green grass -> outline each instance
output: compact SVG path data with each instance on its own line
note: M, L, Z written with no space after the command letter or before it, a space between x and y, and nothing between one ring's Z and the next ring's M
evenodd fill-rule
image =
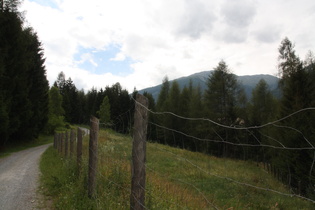
M219 158L153 143L147 143L146 193L146 208L151 209L211 209L215 206L220 209L314 209L315 204L295 197L290 197L267 191L243 185L244 183L267 189L272 189L284 193L289 193L289 189L274 178L261 167L252 162ZM132 139L128 136L102 130L99 135L99 157L96 198L90 199L87 195L87 177L88 137L84 138L83 167L79 177L75 160L64 159L51 147L43 154L40 167L42 172L41 182L47 195L53 196L55 209L129 209L131 169L130 165L131 157L131 147Z
M54 142L53 141L53 136L45 135L40 135L38 138L32 141L28 142L22 142L14 144L8 144L4 149L0 151L0 158L10 155L11 153L21 151L30 148L46 144Z

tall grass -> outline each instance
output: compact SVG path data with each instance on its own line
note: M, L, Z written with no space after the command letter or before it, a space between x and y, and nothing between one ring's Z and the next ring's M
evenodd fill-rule
M215 208L226 209L311 209L315 207L312 203L298 198L285 196L275 193L239 184L244 183L268 189L273 189L285 193L290 193L288 189L255 163L214 157L154 143L147 143L146 205L147 209L210 209ZM129 202L131 182L131 137L108 131L101 130L99 135L97 189L96 198L90 199L87 195L87 174L88 140L84 138L83 165L82 171L79 176L75 160L64 159L51 147L44 154L41 161L42 180L42 186L46 189L46 193L54 197L54 208L59 209L130 209Z

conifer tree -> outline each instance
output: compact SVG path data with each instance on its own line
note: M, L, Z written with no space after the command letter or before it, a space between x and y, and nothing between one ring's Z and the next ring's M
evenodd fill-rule
M163 80L161 90L158 97L156 105L156 110L159 112L167 111L166 107L166 103L169 93L170 85L167 75ZM159 127L158 129L157 127L157 138L158 138L160 143L162 143L166 144L166 136L167 131L164 129ZM158 115L156 119L158 124L161 126L162 126L165 121L165 115Z
M235 75L231 74L231 73L227 65L224 61L220 61L218 65L210 76L207 83L208 87L205 93L205 103L206 107L207 115L211 119L221 124L226 125L233 125L237 117L236 112L237 97L237 93L239 93L239 86L236 79ZM213 138L222 139L225 141L235 141L235 135L232 135L231 130L220 128L222 127L213 127L209 129L209 133L213 133ZM212 149L220 155L227 156L229 155L229 146L223 143L219 145L220 148L213 149L218 146L216 143Z
M280 86L283 94L281 101L280 114L282 118L292 113L311 106L313 100L312 95L315 92L308 87L310 75L310 71L307 71L302 62L295 53L294 46L288 38L285 38L281 43L279 50L279 70L282 74ZM306 195L310 193L314 195L314 181L311 177L312 172L309 170L312 168L314 152L299 150L295 150L293 151L283 151L275 153L273 157L273 162L290 176L290 185L295 189L300 188L300 193ZM302 112L295 116L288 118L281 122L282 128L277 133L279 136L279 140L287 147L299 148L300 147L312 147L315 143L311 138L313 136L311 128L313 127L312 122L313 122L312 115L308 112Z
M99 110L98 113L100 120L101 123L110 124L110 105L109 100L107 96L105 96L103 100Z
M37 136L47 121L48 108L48 82L46 78L46 72L44 64L43 51L39 40L36 33L34 33L32 28L28 27L23 27L23 21L22 16L18 11L18 6L20 1L15 0L1 1L0 16L0 23L1 27L0 34L0 84L1 89L0 94L1 101L0 106L0 117L3 121L3 128L0 129L4 137L4 143L8 140L12 142L17 141L24 141L31 140Z
M175 114L178 115L180 114L180 105L181 107L180 100L180 89L178 84L177 81L173 81L166 101L164 105L165 111L167 111ZM170 128L174 130L179 131L181 126L181 121L179 118L169 114L164 115L164 120L162 125L168 128ZM167 144L175 146L182 146L181 142L180 141L180 137L177 132L167 131L166 134L166 140Z
M46 126L46 132L50 134L52 134L55 130L57 128L64 127L65 123L64 120L64 116L65 112L62 106L62 96L60 93L59 89L55 86L54 86L50 89L49 94L49 107L48 122Z

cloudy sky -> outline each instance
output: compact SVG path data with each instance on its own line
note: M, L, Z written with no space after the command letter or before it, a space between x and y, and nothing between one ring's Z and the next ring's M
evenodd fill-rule
M284 37L288 37L295 45L296 52L303 60L309 50L315 52L315 0L309 0L181 0L35 0L24 0L20 10L25 12L26 23L34 28L43 44L46 60L47 76L51 86L56 79L59 72L63 71L67 78L71 77L78 89L88 90L93 87L101 88L118 82L131 92L135 86L138 90L159 84L166 75L172 79L207 70L212 70L223 58L234 73L240 75L267 74L277 75L277 64L278 48Z

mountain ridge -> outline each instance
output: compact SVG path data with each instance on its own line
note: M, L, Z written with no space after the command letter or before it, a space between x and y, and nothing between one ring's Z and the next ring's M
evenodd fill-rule
M248 99L250 99L252 91L260 80L264 79L268 85L270 90L273 94L275 97L279 98L280 96L280 92L278 88L278 84L279 78L276 77L268 74L259 74L255 75L245 75L241 76L235 75L242 88L244 88L244 90ZM209 70L211 71L203 71L192 74L188 76L181 77L173 80L169 80L171 86L172 82L177 81L181 90L186 86L188 87L189 86L189 82L192 81L193 86L196 87L200 86L202 92L203 94L207 87L207 81L210 75L213 71L214 70ZM159 84L159 85L154 86L143 89L138 91L141 95L145 92L152 94L152 95L156 102L162 85L163 84Z

